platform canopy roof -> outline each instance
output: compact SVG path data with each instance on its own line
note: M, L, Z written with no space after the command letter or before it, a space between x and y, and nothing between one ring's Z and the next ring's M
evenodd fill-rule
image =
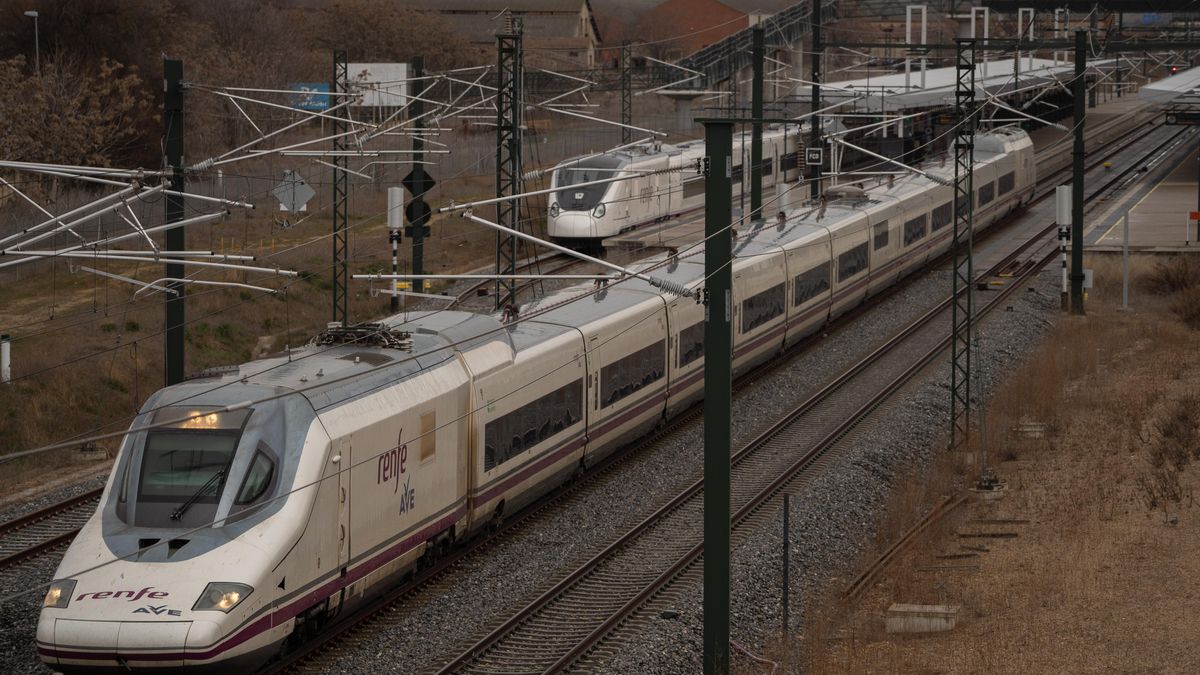
M1144 86L1138 91L1138 97L1143 100L1156 103L1171 103L1185 97L1192 99L1200 97L1200 66L1180 72Z
M852 105L859 111L882 112L909 110L954 105L956 85L956 67L946 67L926 70L923 87L919 63L913 60L911 74L896 73L853 80L826 83L822 88L822 98L830 104L856 97L864 97ZM976 63L975 74L977 100L983 97L983 91L993 95L1009 93L1019 88L1053 86L1070 80L1074 75L1074 64L1067 62L1021 56L1019 63L1019 70L1015 71L1012 57ZM1091 61L1088 67L1104 70L1113 66L1115 59Z

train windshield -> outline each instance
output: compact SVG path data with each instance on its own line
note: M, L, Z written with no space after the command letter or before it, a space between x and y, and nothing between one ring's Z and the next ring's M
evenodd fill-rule
M554 175L555 185L560 188L557 194L559 206L564 211L589 211L599 204L611 184L603 184L580 187L573 187L580 184L614 177L616 172L623 162L620 158L607 156L598 156L583 160L577 165L563 167L555 170Z
M155 424L167 423L148 431L142 459L138 493L139 501L212 503L217 501L229 467L234 457L244 424L250 411L223 412L181 408L166 408L155 413Z

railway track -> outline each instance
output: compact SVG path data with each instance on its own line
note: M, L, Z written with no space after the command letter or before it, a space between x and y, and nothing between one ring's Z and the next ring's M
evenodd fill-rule
M576 666L588 670L587 655L640 608L679 579L696 580L703 549L703 479L699 480L450 661L438 673L560 672ZM773 510L765 508L776 495L824 469L836 456L835 449L869 414L933 362L950 344L943 325L952 300L947 298L733 455L731 505L736 509L731 524L735 537L763 525ZM982 281L1007 271L1015 279L999 292L982 295L981 316L1002 305L1010 294L1057 255L1050 236L1057 228L1052 224L1036 233L977 278ZM1118 174L1088 195L1089 201L1099 198L1122 178ZM1178 134L1172 133L1149 152L1154 154ZM1160 131L1156 129L1138 137L1134 143ZM793 462L796 448L807 448ZM899 550L878 565L880 570ZM637 628L626 627L625 632L636 634Z
M437 673L560 672L577 665L586 670L588 665L577 663L645 603L671 585L680 576L693 579L703 552L703 482L702 478L445 665ZM735 510L731 525L735 538L762 525L770 514L764 506L784 488L793 489L802 481L826 468L836 457L835 449L869 414L935 360L949 344L943 320L951 302L947 299L829 384L737 452L732 459L731 504ZM1000 304L1019 284L1011 284L980 309L981 316ZM1055 256L1053 250L1042 258L1047 262ZM1032 267L1024 277L1036 273Z
M559 273L579 264L579 260L562 253L555 252L531 258L521 262L516 267L514 274L554 274ZM495 280L479 280L457 294L450 307L455 308L461 306L470 299L482 293L486 293L488 287L495 284ZM540 282L536 280L531 280L517 285L517 295Z
M474 555L484 553L508 534L515 532L539 514L547 512L562 500L584 488L591 479L604 473L634 453L626 452L613 457L611 461L594 472L582 483L561 489L534 507L506 522L499 532L486 540L456 551L435 567L420 574L390 597L346 620L338 627L290 654L286 659L273 665L271 672L319 672L331 666L330 659L340 648L352 646L356 641L355 632L376 622L396 620L393 615L403 615L405 603L435 597L452 583L454 567ZM502 653L543 655L553 651L549 646L549 636L554 630L534 630L521 642L511 643L517 647L495 649L503 637L505 626L516 637L515 629L529 622L532 614L538 611L534 602L520 613L493 630L496 639L485 638L445 666L441 672L450 672L463 669L471 670L467 664L483 665L475 659L477 655ZM667 579L675 577L699 578L694 570L695 555L691 556L691 562L683 561L687 555L696 554L694 541L690 546L682 544L673 547L663 546L653 537L640 541L656 543L645 546L644 554L665 560L673 557L677 564L668 566L659 574ZM1054 250L1035 261L1020 259L1021 255L1038 242L1045 244L1045 238L1056 229L1052 224L1004 259L981 278L1003 272L1007 275L1022 274L1027 277L1038 269L1055 254ZM617 565L609 568L617 571L595 577L603 590L629 587L628 569ZM698 521L694 498L687 507L688 497L679 495L662 508L677 512L677 519ZM693 421L700 414L698 410L678 418L660 433L637 444L638 448L650 445L660 438ZM526 669L530 664L505 663L501 661L492 665L497 668L481 668L480 672L508 672ZM1114 146L1109 154L1120 153L1157 130L1151 129L1146 132L1130 139L1119 147ZM808 460L805 471L810 474L825 463L822 452L815 454ZM582 592L584 606L594 608L602 600L597 596ZM1092 197L1101 193L1129 170L1116 175L1097 190L1093 191ZM597 630L607 634L607 629L623 620L619 618L611 621L601 621ZM647 594L639 594L626 601L634 609L646 599ZM542 597L562 595L566 592L555 583ZM577 580L590 577L589 573L582 567L568 577ZM638 527L645 531L653 525L653 518L648 518ZM578 613L568 609L564 615L587 616L592 609ZM613 544L604 550L614 552L623 545ZM1052 187L1039 195L1039 200L1054 192ZM479 648L484 641L496 643L487 648ZM739 501L735 496L735 503L751 503L749 498ZM586 637L575 644L580 645L589 644ZM1091 163L1092 169L1102 163L1102 159ZM552 611L545 616L563 615ZM549 671L562 664L551 664ZM752 381L759 377L743 378ZM1014 288L1019 284L1011 284L1009 288ZM1128 163L1132 168L1137 163ZM623 614L617 611L612 616ZM752 463L744 465L749 469ZM1160 148L1165 142L1154 147Z
M14 519L0 525L0 569L8 568L68 543L72 540L97 507L102 488L98 488Z

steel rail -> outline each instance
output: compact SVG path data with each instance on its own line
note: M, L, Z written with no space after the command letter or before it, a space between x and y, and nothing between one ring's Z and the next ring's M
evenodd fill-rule
M78 518L70 519L61 524L52 522L63 516L88 510L98 502L104 488L97 488L21 516L0 525L0 565L0 569L9 567L72 540L79 531L82 523L77 524ZM11 540L32 534L35 540L31 545L22 541L20 546L9 545ZM49 529L46 533L33 531Z
M267 667L270 672L288 672L301 669L308 663L331 649L336 649L338 641L385 614L387 610L416 595L448 574L457 564L470 556L483 553L538 515L546 512L554 505L574 494L645 447L653 444L700 417L699 405L677 417L663 429L623 451L615 453L601 464L588 470L584 481L559 488L526 509L505 521L486 538L478 539L443 558L431 568L419 572L407 583L388 593L386 598L347 617L322 635L295 649L282 660ZM739 380L738 389L786 363L797 351L791 348L785 356L758 367ZM871 302L844 315L833 323L833 328L870 310ZM874 298L886 297L904 284ZM1119 152L1129 146L1133 141L1113 151ZM1034 242L1029 241L1019 249L1024 250ZM551 256L538 261L543 263L557 256ZM811 339L805 339L800 344L808 344ZM461 298L474 290L468 289ZM1054 231L1053 225L1046 231ZM1014 252L1009 259L1020 253Z
M479 657L489 653L518 628L560 599L581 580L593 573L619 551L626 549L652 528L700 494L704 482L701 478L595 555L439 670L439 674L455 672L466 668ZM950 344L947 337L938 341L934 347L885 387L866 404L846 419L802 457L738 510L731 523L735 528L784 484L822 457L843 436L888 397L933 361ZM927 326L950 306L952 299L946 298L868 356L827 385L767 430L751 441L732 457L731 467L735 467L793 424L834 392L851 382L863 371L906 342L908 337ZM703 543L699 542L596 627L586 637L543 671L548 673L559 672L567 668L665 585L698 559L703 549ZM976 277L976 282L995 275L1019 255L1038 245L1045 246L1056 227L1052 224L1021 244L989 269ZM1012 284L992 299L980 313L987 313L1014 290L1018 284ZM1052 249L1037 265L1027 267L1021 278L1025 280L1055 256ZM1116 176L1091 194L1089 200L1101 194L1116 181ZM1138 137L1143 140L1152 130ZM1130 146L1126 143L1118 152Z

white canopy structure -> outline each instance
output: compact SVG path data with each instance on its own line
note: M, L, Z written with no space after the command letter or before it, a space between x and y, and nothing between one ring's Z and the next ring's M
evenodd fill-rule
M1200 97L1200 67L1195 67L1175 74L1144 86L1138 92L1139 98L1146 101L1163 104L1175 102L1184 97L1195 99Z
M858 111L875 112L891 112L955 104L956 70L953 66L926 70L923 78L920 72L898 73L846 81L825 83L822 87L822 99L833 102L852 97L863 97L852 106ZM977 63L975 70L977 97L983 98L983 91L994 96L1033 86L1042 86L1051 82L1065 83L1074 76L1074 64L1023 56L1015 66L1013 57ZM1102 70L1115 64L1115 59L1092 61L1087 66Z

